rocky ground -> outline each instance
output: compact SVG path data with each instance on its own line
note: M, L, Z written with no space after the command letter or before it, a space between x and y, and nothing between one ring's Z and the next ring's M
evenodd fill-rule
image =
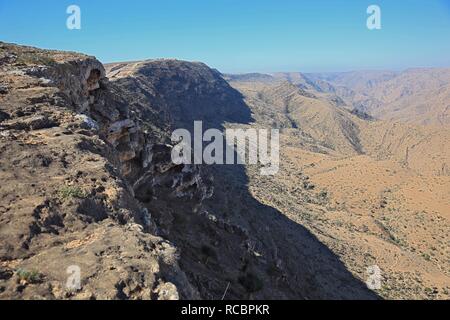
M189 282L179 267L177 250L166 240L157 236L156 227L148 211L137 200L127 175L138 167L156 171L148 158L158 154L152 150L159 136L151 137L140 131L138 121L107 81L103 65L93 58L79 54L40 50L0 43L0 82L2 89L0 97L1 118L0 129L0 177L3 182L0 191L0 264L0 298L53 299L146 299L199 298L198 292ZM81 273L81 288L73 290L67 288L66 283L72 266L79 266Z

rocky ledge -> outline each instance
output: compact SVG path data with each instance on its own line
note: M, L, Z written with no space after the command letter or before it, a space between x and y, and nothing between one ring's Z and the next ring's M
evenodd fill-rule
M0 43L0 178L3 182L0 189L0 298L147 299L199 298L199 294L178 266L178 253L172 244L158 236L159 232L148 209L136 198L134 186L146 185L147 195L158 193L154 190L160 183L169 184L168 196L203 199L211 190L201 184L202 177L198 167L183 168L171 164L167 133L162 127L150 132L142 128L141 122L121 95L120 89L108 82L103 65L94 58L80 54L45 50ZM74 289L66 285L74 265L81 273L81 285Z

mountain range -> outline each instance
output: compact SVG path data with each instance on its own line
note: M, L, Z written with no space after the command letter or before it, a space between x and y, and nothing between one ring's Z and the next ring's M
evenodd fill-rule
M438 299L449 298L450 172L450 69L412 69L404 71L363 71L336 73L223 74L202 63L165 59L103 64L96 59L79 53L45 50L0 42L0 178L10 183L0 186L0 298L99 299ZM191 130L194 120L202 120L209 128L274 128L280 130L280 172L274 176L260 176L257 165L177 165L171 162L171 132L179 127ZM73 290L66 286L68 267L81 269L81 284ZM381 269L381 287L369 289L366 283L372 266Z

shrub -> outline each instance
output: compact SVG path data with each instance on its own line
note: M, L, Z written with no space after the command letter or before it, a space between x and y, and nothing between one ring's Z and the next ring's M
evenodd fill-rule
M430 261L431 260L431 256L429 254L425 253L423 253L422 256L426 261Z
M58 194L61 199L65 200L69 198L79 198L81 199L86 198L87 195L85 191L83 191L80 187L68 186L63 186L58 192Z
M19 281L24 281L28 283L38 283L42 281L42 275L36 271L28 271L24 269L18 269L16 272L17 278L18 276Z
M49 56L44 54L30 53L23 53L19 55L18 54L17 63L28 65L36 64L37 65L52 65L56 62Z

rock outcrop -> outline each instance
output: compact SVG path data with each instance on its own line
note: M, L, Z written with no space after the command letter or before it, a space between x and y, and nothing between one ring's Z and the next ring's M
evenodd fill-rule
M3 88L0 98L1 119L0 128L0 173L2 184L0 191L0 270L0 298L19 298L132 299L199 298L198 293L178 266L178 253L171 243L157 236L158 230L149 212L135 196L133 185L144 171L155 179L162 164L154 161L161 157L168 157L162 135L158 137L144 131L126 101L121 98L119 90L107 82L103 65L94 58L78 54L43 50L0 43L0 82ZM178 184L173 190L173 194L191 196L185 189L196 192L189 182L184 181L183 168L173 168L164 171L176 170ZM69 290L65 285L73 266L78 266L82 277L79 289Z

